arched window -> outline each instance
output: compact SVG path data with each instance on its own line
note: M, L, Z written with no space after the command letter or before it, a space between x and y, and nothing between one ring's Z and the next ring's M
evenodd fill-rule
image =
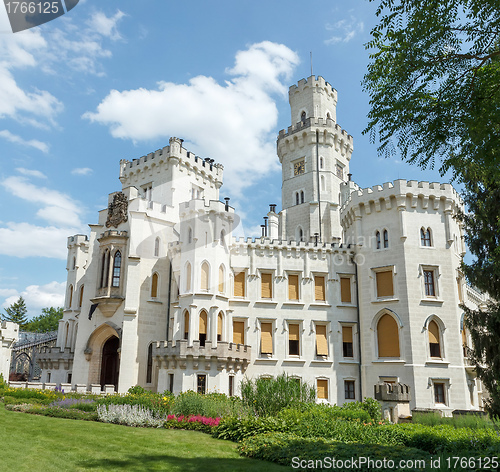
M186 310L184 313L184 327L183 325L184 331L184 339L187 340L188 340L189 332L189 312Z
M201 276L200 287L202 291L208 291L209 287L209 266L207 262L203 262L203 263L201 267Z
M217 319L217 341L222 341L223 325L223 316L222 312L219 312Z
M155 272L152 276L151 285L151 298L155 299L158 295L158 282L159 278L158 273Z
M207 337L207 328L208 316L206 311L202 310L200 313L199 322L199 336L200 346L204 348Z
M425 247L429 247L432 245L431 242L431 232L430 228L424 229L426 228L421 228L421 245Z
M155 240L154 251L154 256L157 257L159 256L160 244L160 239L158 236Z
M327 112L326 118L329 119L331 119L331 115L330 112Z
M65 334L64 347L70 347L70 340L69 324L70 323L66 322L65 327Z
M299 194L297 191L295 194L296 205L299 205L300 201L299 200Z
M301 199L301 203L304 203L305 202L305 198L304 191L301 191L300 193Z
M388 230L387 232L386 228L383 232L383 234L384 248L388 248L389 246Z
M304 122L306 121L306 112L304 111L302 111L301 116L301 121Z
M219 267L219 274L218 289L219 293L224 293L225 289L225 270L223 265L222 263Z
M381 238L380 233L378 230L375 235L376 239L376 249L380 249L381 247Z
M296 241L303 241L303 231L301 226L299 226L296 228L296 232L295 237Z
M78 307L81 308L83 303L83 297L84 289L84 285L81 285L79 292Z
M192 242L192 228L189 227L188 230L188 244L191 244Z
M428 328L429 342L430 356L434 358L441 358L440 332L438 324L433 320L429 324Z
M399 336L399 329L396 321L390 314L384 314L380 319L377 324L378 357L382 358L385 357L400 357Z
M153 343L152 343L148 346L147 361L147 368L146 379L146 383L152 383L153 360Z
M73 289L73 285L70 285L68 288L68 299L67 297L68 303L68 308L71 308L72 306Z
M112 285L112 287L118 287L120 286L121 264L121 255L120 251L116 251L113 261Z
M191 269L191 264L188 262L187 261L186 267L186 271L185 282L186 292L190 292L191 290L191 282L192 278Z
M107 248L102 256L101 265L101 278L100 287L103 288L108 287L109 279L109 266L110 252Z

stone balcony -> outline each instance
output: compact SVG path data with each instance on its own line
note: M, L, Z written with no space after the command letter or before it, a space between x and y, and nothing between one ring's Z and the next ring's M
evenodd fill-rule
M62 351L59 347L51 347L43 346L39 348L39 352L37 355L37 362L43 370L50 369L59 369L70 370L72 367L74 355L70 348L66 348Z
M395 402L400 403L405 402L409 402L411 398L410 392L410 388L408 385L397 383L399 384L379 383L374 386L375 390L375 399L379 401L388 402Z
M251 347L246 345L223 342L217 342L217 346L213 346L211 341L205 341L205 346L201 346L198 340L193 341L193 345L188 345L188 340L177 340L173 342L169 341L156 342L153 346L153 355L160 368L173 369L186 369L188 362L192 365L192 369L210 370L214 364L220 372L226 367L226 370L245 371L251 359Z

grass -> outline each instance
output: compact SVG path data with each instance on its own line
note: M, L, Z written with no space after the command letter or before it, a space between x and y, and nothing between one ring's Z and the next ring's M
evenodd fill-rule
M236 450L236 444L227 441L217 440L206 434L190 431L141 428L133 428L117 425L38 416L4 410L4 404L0 402L0 443L2 447L1 471L16 472L28 471L32 472L69 470L74 471L153 471L157 470L186 472L203 470L209 472L285 471L289 469L275 464L241 457Z

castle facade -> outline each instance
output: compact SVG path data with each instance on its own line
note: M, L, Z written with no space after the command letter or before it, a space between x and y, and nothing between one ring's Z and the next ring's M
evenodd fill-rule
M336 123L337 92L321 77L310 77L289 88L292 126L278 134L277 150L282 169L282 210L271 204L260 237L244 239L231 236L239 218L227 200L221 203L218 192L223 182L223 167L210 159L202 159L185 149L181 139L171 138L167 147L132 161L120 161L121 191L110 194L108 208L100 211L97 223L90 225L90 236L76 235L68 239L68 281L64 315L59 328L57 348L42 349L38 361L43 368L43 382L65 384L83 390L123 392L137 384L151 390L179 392L190 390L238 395L241 379L288 374L316 387L318 401L341 404L374 396L385 405L391 417L415 409L480 410L483 392L467 359L468 334L464 329L460 303L483 304L485 297L466 285L460 270L460 260L465 250L461 226L454 217L463 202L450 184L398 180L362 190L351 179L349 167L354 139Z

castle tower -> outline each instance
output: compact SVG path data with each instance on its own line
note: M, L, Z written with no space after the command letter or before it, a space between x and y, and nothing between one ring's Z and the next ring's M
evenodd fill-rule
M288 240L296 240L313 241L316 233L321 242L331 242L340 240L341 232L338 212L340 201L340 184L348 179L350 160L353 148L353 139L336 122L337 91L321 77L310 76L307 80L303 79L289 89L292 124L287 130L281 130L278 137L277 150L282 167L282 205L280 238Z

